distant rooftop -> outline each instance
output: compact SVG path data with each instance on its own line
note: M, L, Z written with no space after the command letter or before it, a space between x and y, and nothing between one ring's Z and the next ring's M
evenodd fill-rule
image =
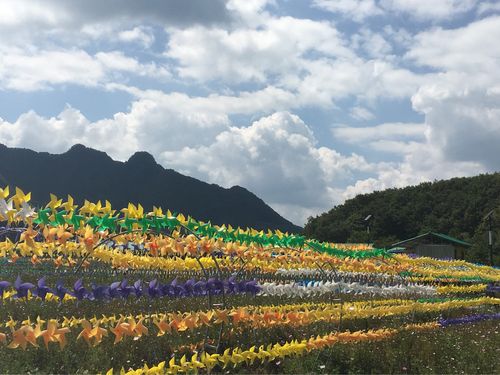
M473 245L469 243L445 234L434 232L428 232L393 244L392 243L392 247L400 247L400 246L429 236L438 238L445 241L453 243L460 246L469 247Z

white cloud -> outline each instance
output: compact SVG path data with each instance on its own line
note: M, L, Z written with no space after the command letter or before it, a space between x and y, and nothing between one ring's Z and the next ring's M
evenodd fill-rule
M72 84L87 86L96 86L111 80L114 73L119 72L124 72L163 79L169 77L168 71L162 67L158 67L155 63L143 64L132 58L126 56L121 52L100 52L93 56L83 50L38 50L32 47L26 49L12 48L0 48L0 88L12 89L22 91L32 91L49 88L55 85Z
M385 123L374 126L366 127L349 127L345 126L332 128L332 132L335 137L347 143L362 144L373 141L385 140L408 139L407 138L424 140L427 128L425 124L413 123Z
M319 106L331 106L335 100L355 95L360 101L375 101L381 98L403 98L411 96L421 84L432 78L428 75L423 75L416 74L406 69L399 68L391 63L378 60L363 60L358 58L351 60L344 59L330 60L316 60L305 63L307 73L300 81L294 82L297 86L298 95L303 104Z
M382 7L388 11L404 13L411 17L421 21L430 20L440 20L451 19L456 16L472 10L476 5L478 1L476 0L412 0L381 0L380 2Z
M133 42L141 44L143 47L148 48L153 44L155 39L152 31L150 28L142 27L134 27L133 29L127 30L122 31L118 33L118 40L125 42Z
M430 21L451 19L474 9L478 2L477 0L377 0L314 0L314 6L330 12L338 14L357 22L361 22L370 17L398 13L402 13L419 21Z
M330 12L340 14L355 21L360 22L369 17L383 14L383 10L378 6L375 0L314 0L313 4L317 7Z
M496 1L492 1L488 2L481 2L478 6L477 13L481 15L487 13L495 13L500 12L500 3Z
M500 57L500 45L497 41L497 35L500 35L500 16L494 16L471 23L464 27L449 30L437 28L422 32L416 35L414 45L405 56L420 65L431 67L447 72L461 72L479 79L479 81L466 80L466 85L487 85L491 82L491 78L498 79L500 73L498 68Z
M289 17L269 18L260 28L238 28L234 30L215 28L196 27L184 29L170 29L170 38L166 55L179 63L179 73L181 77L195 79L201 81L208 81L218 79L229 83L253 81L264 82L274 75L285 76L291 72L295 75L299 74L302 69L302 62L308 52L316 52L326 56L353 58L354 54L346 46L339 32L329 23Z
M351 38L353 46L357 49L360 50L370 58L386 59L391 58L392 46L380 33L373 32L369 29L363 27L358 33L353 35Z
M375 116L371 111L366 108L358 106L356 106L350 109L350 115L353 119L367 121L375 118Z

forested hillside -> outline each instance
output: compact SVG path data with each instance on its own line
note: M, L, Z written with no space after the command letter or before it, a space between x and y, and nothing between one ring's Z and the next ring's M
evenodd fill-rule
M396 189L390 189L357 196L336 207L329 211L309 220L304 230L306 235L323 241L346 242L374 241L377 246L389 246L393 243L429 231L435 231L451 235L475 244L467 253L467 258L476 261L487 261L487 239L486 235L487 225L482 219L492 209L496 210L494 216L496 264L499 260L498 249L500 245L499 229L500 225L500 173L465 178L457 178ZM374 216L370 222L370 231L368 235L365 219L369 214Z

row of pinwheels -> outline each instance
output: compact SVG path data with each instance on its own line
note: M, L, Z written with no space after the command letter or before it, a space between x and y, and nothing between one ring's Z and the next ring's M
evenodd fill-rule
M96 231L112 233L139 231L145 232L150 231L158 233L184 229L200 237L205 237L222 240L226 242L236 242L244 244L255 244L261 247L308 248L325 254L341 257L352 257L358 259L382 256L389 257L389 253L382 249L372 249L368 247L353 249L353 245L345 248L332 247L327 243L323 243L313 240L306 240L304 236L283 233L279 230L265 232L252 229L233 228L229 226L218 226L188 218L181 214L175 215L168 211L164 214L161 208L154 207L152 212L146 213L140 204L136 205L130 203L127 208L122 209L118 215L107 200L103 206L100 201L96 203L85 201L82 207L75 206L73 198L69 195L66 202L52 194L50 202L42 209L35 210L29 204L31 197L30 193L25 194L21 189L16 188L16 194L6 201L10 194L9 188L0 189L0 221L28 223L46 227L70 227L77 230L84 226L88 226Z
M206 280L196 280L192 279L182 282L175 279L171 282L160 283L156 278L144 284L140 279L129 285L126 279L113 282L108 285L99 285L92 283L91 288L87 289L83 284L82 279L78 279L70 290L64 286L62 281L58 281L54 287L47 286L45 276L38 280L36 284L23 282L19 276L13 284L13 289L10 293L5 290L12 285L7 281L0 281L0 297L20 299L32 296L45 300L48 294L56 297L61 301L65 299L88 300L104 300L116 298L142 297L155 298L165 297L170 298L204 296L209 294L216 295L225 294L229 295L243 293L257 294L261 289L255 280L245 281L237 281L233 278L222 280L213 277Z
M55 336L57 332L64 333L61 340L56 340L63 348L70 339L65 334L76 340L82 339L92 346L100 345L111 333L114 338L112 343L117 344L127 337L131 337L135 341L155 331L157 336L176 334L224 324L231 328L242 327L250 327L254 329L271 328L278 326L309 326L322 322L332 323L341 320L393 317L410 313L431 313L442 312L452 309L469 308L500 305L500 299L483 297L466 300L442 300L438 302L417 302L409 300L402 301L390 300L380 301L373 306L366 302L356 302L348 303L344 306L339 304L324 304L318 308L310 304L277 306L247 306L223 310L214 310L183 313L163 313L131 315L110 315L99 318L55 318L43 319L38 316L33 323L29 318L20 324L12 319L0 325L11 329L6 333L0 332L0 341L9 342L8 346L13 349L18 348L26 349L27 345L37 346L37 339L43 336L44 328ZM474 319L462 318L451 320L449 324L479 320L483 317L498 318L499 314L483 314ZM46 347L49 341L45 341Z
M442 319L437 322L418 324L409 324L397 329L384 329L350 332L334 332L324 335L301 340L294 340L256 347L255 345L247 349L243 349L239 347L227 348L223 353L207 354L203 352L200 356L196 353L190 357L182 356L178 362L173 357L150 367L146 364L141 368L125 370L123 366L119 373L128 375L157 374L170 374L198 372L202 369L210 373L215 366L220 366L224 369L231 368L235 369L243 365L253 365L255 361L263 363L274 360L286 358L292 356L302 356L313 351L321 350L334 345L372 341L387 340L404 331L421 332L440 328L455 324L462 324L500 318L500 314L478 314L464 317L460 320ZM112 368L107 371L105 375L112 375L116 372Z

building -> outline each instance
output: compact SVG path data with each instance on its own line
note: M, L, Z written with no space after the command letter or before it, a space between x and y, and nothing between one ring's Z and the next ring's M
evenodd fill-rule
M410 253L422 256L445 259L464 259L464 250L472 245L466 242L444 234L433 232L428 232L418 236L398 242L392 245L394 252Z

